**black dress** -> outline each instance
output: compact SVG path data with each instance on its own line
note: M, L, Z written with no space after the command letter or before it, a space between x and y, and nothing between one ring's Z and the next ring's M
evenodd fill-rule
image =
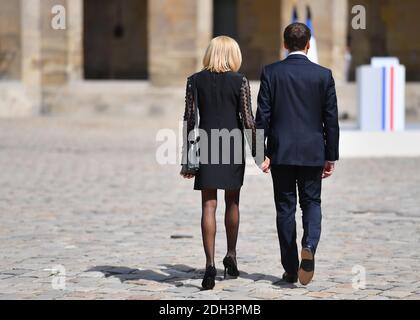
M245 168L244 127L247 131L248 142L252 141L251 153L255 154L256 128L251 106L250 88L248 80L242 75L235 72L215 73L204 70L187 79L186 104L184 119L186 123L188 133L194 129L195 122L194 91L195 87L198 101L200 137L200 167L195 179L194 190L212 189L233 190L239 190L243 184ZM207 135L207 139L203 139L203 133ZM227 139L219 138L221 136L227 137ZM212 144L216 141L216 147Z

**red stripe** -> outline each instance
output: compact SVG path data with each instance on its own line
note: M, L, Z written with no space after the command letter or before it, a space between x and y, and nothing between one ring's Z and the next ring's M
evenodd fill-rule
M394 67L391 67L391 80L390 101L390 125L391 131L394 131L394 75L395 71Z

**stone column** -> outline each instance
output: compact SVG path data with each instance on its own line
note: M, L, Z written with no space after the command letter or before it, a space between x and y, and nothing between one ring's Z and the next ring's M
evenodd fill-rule
M25 92L32 105L32 114L35 115L39 114L42 106L42 72L41 49L41 15L40 4L41 0L21 0L21 16L22 48L22 82L25 87Z
M68 11L67 0L41 0L41 8L40 6L42 22L41 25L42 60L43 64L42 75L43 86L56 86L65 84L67 81L68 51ZM66 11L66 24L65 29L53 29L51 23L54 16L52 12L53 6L60 5L64 7Z
M280 51L281 49L281 54L280 54L282 59L286 58L286 54L287 54L286 50L284 49L283 34L284 30L292 21L293 7L296 3L296 1L294 0L282 0L281 3L281 27L280 31L281 35L280 36L281 44Z
M196 47L196 70L202 69L202 59L208 46L210 41L213 37L213 0L197 0L197 24Z
M67 14L68 18L67 23L68 30L67 34L68 44L68 69L67 67L68 79L70 81L76 81L83 80L84 75L83 74L84 65L83 50L83 0L71 0L67 2Z
M68 27L68 3L75 0L68 1L66 0L41 0L41 18L42 16L41 31L42 49L41 53L42 57L42 77L43 113L50 113L54 106L59 105L63 99L60 95L60 89L64 87L68 81ZM65 25L65 29L55 29L52 25L52 21L56 14L52 12L53 7L59 5L64 7L66 16Z
M332 0L331 25L332 44L331 45L331 68L333 71L335 78L337 82L342 83L346 82L346 64L345 57L347 49L347 43L348 27L349 15L348 0Z
M206 47L212 36L212 0L154 0L149 2L149 13L148 17L149 31L149 72L151 83L157 86L163 86L180 84L185 83L186 77L200 69L202 57Z

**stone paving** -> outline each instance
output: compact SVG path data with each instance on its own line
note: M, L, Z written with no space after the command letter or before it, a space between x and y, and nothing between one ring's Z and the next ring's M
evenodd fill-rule
M173 119L143 121L125 118L118 119L102 118L80 119L38 118L19 120L0 120L0 299L420 299L420 159L380 159L358 160L344 159L338 163L336 175L324 183L323 204L323 233L317 257L317 268L314 282L307 287L283 284L280 280L282 271L275 225L275 216L270 177L263 175L247 176L242 195L240 237L238 247L238 262L242 274L240 278L223 280L221 268L226 246L223 222L223 202L218 208L217 265L220 269L215 291L200 291L204 260L200 230L200 195L192 190L192 183L178 178L179 167L174 165L158 166L155 161L156 131L159 126L175 126ZM298 217L299 237L301 223Z

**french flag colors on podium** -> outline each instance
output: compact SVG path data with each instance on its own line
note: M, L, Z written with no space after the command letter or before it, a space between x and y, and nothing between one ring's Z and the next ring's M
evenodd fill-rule
M400 65L398 58L372 58L371 65L366 65L362 66L357 69L357 77L359 100L359 123L361 131L381 131L386 132L403 131L405 128L405 94L406 72L405 66Z

